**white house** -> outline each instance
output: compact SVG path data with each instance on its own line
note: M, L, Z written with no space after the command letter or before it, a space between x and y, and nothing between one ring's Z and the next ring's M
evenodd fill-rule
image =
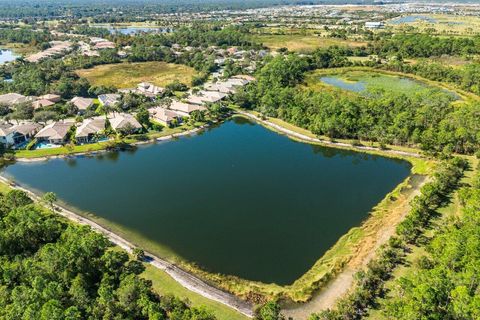
M30 122L21 124L14 125L7 123L0 124L0 143L7 147L11 147L25 142L31 139L38 131L41 127L41 125L34 123L28 123Z
M126 113L116 113L112 114L109 114L108 119L110 123L112 128L116 131L121 131L127 129L131 129L135 132L139 132L142 128L142 126L134 116L130 114Z

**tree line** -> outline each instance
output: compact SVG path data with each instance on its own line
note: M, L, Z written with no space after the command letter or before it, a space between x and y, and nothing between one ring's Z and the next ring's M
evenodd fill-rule
M416 318L433 319L480 319L480 301L478 293L480 289L479 275L480 261L479 237L480 233L480 175L477 174L472 184L463 188L459 193L460 202L463 207L461 217L455 217L443 224L432 240L426 247L426 254L420 257L415 265L417 271L399 279L398 279L392 295L383 302L384 312L388 317L399 319L408 319L414 314Z
M408 245L423 235L435 213L438 209L447 205L452 192L458 188L460 180L468 166L468 162L461 158L452 158L441 163L431 182L426 183L421 189L420 195L415 197L412 202L412 207L405 221L413 221L400 224L397 228L395 236L389 239L388 243L380 248L378 256L369 262L365 270L358 272L355 277L355 283L353 291L340 299L335 309L321 312L310 316L310 320L326 320L361 319L368 314L368 310L378 305L378 299L386 295L385 281L391 279L393 270L405 261L405 257L408 250ZM421 307L421 303L431 303L440 309L445 305L431 300L428 294L434 291L443 289L442 285L437 282L432 281L430 287L426 288L424 299L415 296L412 287L412 301L403 301L404 295L400 296L392 304L398 303L405 306L410 302L412 308ZM442 317L440 312L432 313L427 312L421 313L414 312L403 314L393 307L389 313L396 319L446 319L452 317ZM475 247L476 254L478 257L478 247ZM469 318L458 317L464 319L475 319ZM455 255L449 258L454 259Z
M276 117L308 130L318 135L324 135L332 139L345 138L379 142L383 145L390 144L413 146L419 146L427 152L448 154L452 152L473 153L480 147L479 130L476 119L480 111L480 104L451 105L454 97L446 92L434 88L416 95L409 95L380 91L371 91L361 95L351 94L346 95L342 92L317 91L297 86L303 81L306 72L326 64L335 65L339 58L329 52L321 51L310 57L303 57L293 54L273 58L257 72L257 82L240 91L235 97L236 103L244 108L256 110L269 117Z
M152 290L152 283L144 279L140 276L144 269L142 262L130 259L125 251L114 250L111 243L102 235L93 231L89 227L76 225L66 221L47 209L35 203L22 191L14 190L0 194L0 318L5 319L75 320L86 319L186 319L209 320L216 319L211 313L203 308L192 307L174 296L160 296ZM54 199L46 198L52 208Z

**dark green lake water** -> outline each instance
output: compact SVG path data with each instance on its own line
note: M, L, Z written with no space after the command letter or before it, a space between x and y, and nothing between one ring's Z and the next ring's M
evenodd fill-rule
M195 262L210 271L236 275L247 279L289 284L306 272L337 240L351 228L358 225L367 217L368 213L384 196L409 175L410 166L407 162L358 153L298 143L241 118L236 118L196 136L142 147L134 152L111 153L96 157L78 157L74 159L56 159L44 162L15 164L4 169L4 174L21 184L41 191L53 191L65 202L139 232L152 240L167 246L186 259Z

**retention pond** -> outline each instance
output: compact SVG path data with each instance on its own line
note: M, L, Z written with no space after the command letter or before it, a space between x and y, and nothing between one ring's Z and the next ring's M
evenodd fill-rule
M242 118L235 118L195 136L138 148L135 152L122 152L47 161L14 164L3 169L3 174L24 186L40 192L52 191L65 202L81 211L88 212L135 232L184 259L195 263L212 272L235 275L246 279L282 284L290 284L304 273L344 234L351 228L360 225L375 205L409 175L411 166L408 162L360 153L322 147L296 142Z

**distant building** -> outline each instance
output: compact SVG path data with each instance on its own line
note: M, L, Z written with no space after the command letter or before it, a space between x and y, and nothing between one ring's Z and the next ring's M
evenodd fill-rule
M366 28L373 29L379 29L384 27L384 23L382 22L366 22L365 25Z
M48 100L55 103L61 101L61 96L56 94L48 94L38 97L39 100Z
M55 103L49 100L45 99L41 99L34 101L32 104L33 108L36 110L40 108L51 106L55 104Z

